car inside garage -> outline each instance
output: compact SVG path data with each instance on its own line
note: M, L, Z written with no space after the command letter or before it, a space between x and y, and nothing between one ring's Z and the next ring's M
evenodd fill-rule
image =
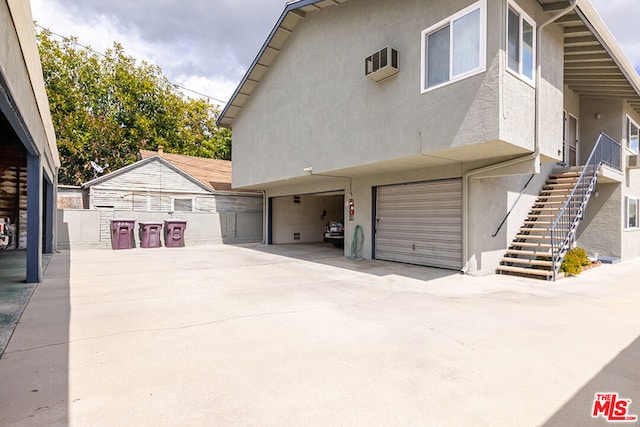
M345 195L343 190L329 192L292 195L269 198L269 244L314 243L324 243L325 229L332 220L344 224Z

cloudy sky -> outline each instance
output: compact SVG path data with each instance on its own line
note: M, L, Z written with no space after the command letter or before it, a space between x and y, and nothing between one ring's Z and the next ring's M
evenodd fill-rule
M222 101L227 101L285 7L285 0L31 0L33 17L38 24L58 34L78 36L80 42L102 52L117 41L123 45L127 54L160 66L172 82ZM591 0L636 68L640 70L640 37L637 30L640 11L640 0Z

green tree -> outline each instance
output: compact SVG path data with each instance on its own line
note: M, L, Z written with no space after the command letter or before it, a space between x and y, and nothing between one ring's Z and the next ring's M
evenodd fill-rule
M218 108L204 100L187 98L164 77L160 68L126 55L122 46L116 43L102 55L77 44L76 38L56 40L48 30L42 30L37 35L44 77L61 159L59 183L77 185L96 177L89 161L95 161L109 172L136 161L140 149L156 150L161 144L166 152L229 160L231 155L231 131L214 125L219 114Z

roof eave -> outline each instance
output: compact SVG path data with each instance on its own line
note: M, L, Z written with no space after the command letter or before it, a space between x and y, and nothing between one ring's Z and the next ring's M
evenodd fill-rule
M576 12L598 40L602 46L609 54L638 96L640 98L640 77L634 67L625 54L609 29L591 3L583 0L578 2L578 6Z
M235 117L229 114L232 108L240 110L244 104L237 105L238 99L243 96L249 97L251 93L242 93L242 90L249 80L249 78L258 66L263 66L266 70L280 51L273 48L274 52L269 56L265 55L272 44L277 33L281 29L289 33L291 33L297 24L305 18L306 12L300 9L322 3L328 3L332 5L338 5L348 0L299 0L287 3L280 17L266 39L258 53L216 121L216 126L227 127L231 127ZM294 28L288 28L283 25L290 16L295 16L296 20L290 20ZM266 56L268 64L262 64L261 60ZM256 86L260 79L255 81ZM286 41L287 35L282 44ZM253 92L252 88L249 92Z

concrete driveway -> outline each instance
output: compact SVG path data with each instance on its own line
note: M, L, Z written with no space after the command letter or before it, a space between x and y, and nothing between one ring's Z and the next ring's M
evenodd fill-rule
M331 247L314 245L268 247L216 245L175 249L75 250L54 255L0 361L0 425L154 426L255 425L407 425L460 426L606 425L604 418L590 418L595 392L618 392L620 399L631 399L629 414L640 415L640 260L598 267L580 276L552 283L500 276L473 278L447 271L376 261L348 261Z

